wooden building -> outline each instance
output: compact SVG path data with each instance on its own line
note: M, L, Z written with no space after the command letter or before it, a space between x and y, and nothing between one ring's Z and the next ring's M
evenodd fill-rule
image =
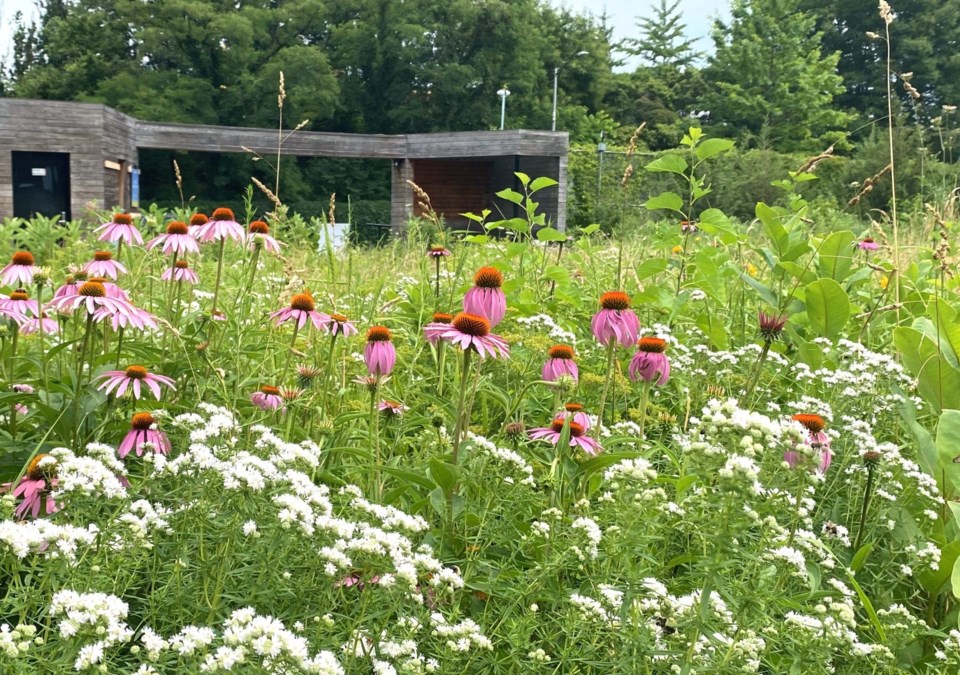
M140 148L227 153L252 151L269 156L277 153L277 130L148 122L138 120L101 104L0 98L0 218L40 213L77 219L88 215L91 209L130 208L132 186ZM300 131L284 139L282 153L288 155L391 160L391 226L400 227L418 210L408 180L418 183L430 196L434 208L452 226L466 223L459 213L492 210L492 218L517 216L514 205L497 198L494 193L509 186L518 189L514 172L553 177L560 184L537 193L540 208L554 227L565 227L568 137L565 132L509 130L395 135L368 135Z

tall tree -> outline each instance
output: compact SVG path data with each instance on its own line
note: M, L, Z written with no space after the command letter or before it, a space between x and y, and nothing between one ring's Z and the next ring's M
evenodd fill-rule
M911 82L922 95L919 105L922 116L936 116L942 105L960 105L960 0L893 0L894 20L890 25L892 58L891 69L894 73L913 72ZM825 50L840 52L838 70L844 81L845 89L836 100L840 105L857 111L866 119L880 119L886 117L886 45L881 38L884 34L884 23L880 18L876 2L851 2L847 0L801 0L800 6L816 18L818 30L822 32ZM908 93L900 86L895 89L909 112L914 109Z
M834 97L843 92L842 79L836 72L839 53L825 53L821 43L822 34L816 30L814 17L799 10L799 0L734 0L731 10L732 18L728 24L716 22L713 35L716 49L705 74L711 85L705 98L710 121L725 128L725 133L737 135L743 140L762 138L767 139L779 150L812 150L842 136L851 116L833 106Z
M636 23L640 33L639 38L629 38L624 41L623 50L629 54L640 56L652 66L666 64L679 68L689 66L701 55L693 49L694 41L686 37L686 25L682 19L682 14L679 9L680 0L674 0L673 4L668 4L668 0L660 0L660 5L651 5L652 16L639 17Z

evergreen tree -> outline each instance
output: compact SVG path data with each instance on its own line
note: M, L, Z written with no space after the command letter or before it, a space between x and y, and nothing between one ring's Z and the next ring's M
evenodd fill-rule
M836 72L839 54L823 52L820 33L816 30L814 17L799 11L798 0L734 0L730 24L716 23L713 36L717 48L705 74L710 84L705 101L710 121L725 127L720 133L738 136L743 140L764 138L776 149L789 151L816 149L841 137L851 117L833 105L834 97L843 92L842 79Z
M694 41L686 38L686 25L679 10L680 0L674 0L673 4L668 4L668 0L660 0L660 4L651 6L653 17L639 17L636 23L640 32L640 38L628 38L624 45L624 51L629 54L639 56L653 66L666 64L678 68L689 66L701 55L693 49Z

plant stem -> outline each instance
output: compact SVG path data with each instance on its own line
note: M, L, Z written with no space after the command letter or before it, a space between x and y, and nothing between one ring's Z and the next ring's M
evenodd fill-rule
M614 357L614 351L616 347L616 340L610 339L607 349L607 354L604 386L598 410L597 424L594 433L594 438L599 439L602 424L605 405L609 390L612 374L612 369Z
M331 339L326 362L324 373L323 393L321 399L321 404L320 408L326 413L326 404L328 392L333 380L333 363L337 333L331 333Z
M444 381L445 349L444 340L438 340L436 345L437 349L437 357L438 361L437 368L438 379L437 386L437 393L438 397L442 397Z
M871 461L867 466L868 475L864 491L864 495L858 530L853 550L854 552L859 551L865 527L866 518L871 497L874 478L874 465Z
M212 302L211 317L215 317L217 310L217 305L221 280L225 245L225 238L221 238L220 241L219 253L213 301Z
M459 448L461 443L465 427L468 422L469 412L466 408L466 398L472 350L467 348L463 353L463 357L460 381L460 389L457 410L454 437L454 441L452 457L452 464L457 466Z
M436 266L435 281L435 300L437 304L436 306L439 311L440 284L440 275L441 257L437 256L435 259Z
M377 402L379 397L380 381L379 375L377 377L376 384L371 391L370 404L370 422L371 440L373 445L374 455L374 471L373 478L374 482L373 493L379 501L382 495L381 472L381 457L379 433L379 411L377 407Z
M745 390L739 401L740 406L745 405L752 394L755 388L760 376L762 366L766 359L771 345L771 341L767 340L764 345L751 371L751 377Z
M645 424L647 416L647 411L649 395L652 385L652 381L645 381L642 388L640 412L641 416L640 425L640 431L639 435L641 439L645 438Z
M123 342L124 332L124 328L125 327L121 326L118 331L118 339L116 355L115 362L115 367L119 368L120 361Z

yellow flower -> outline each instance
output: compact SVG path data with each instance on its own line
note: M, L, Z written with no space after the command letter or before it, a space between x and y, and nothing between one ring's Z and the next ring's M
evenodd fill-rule
M672 248L672 254L676 255L680 255L683 251L683 248L679 245L677 245Z
M880 280L880 285L882 289L886 289L888 285L889 281L889 276L887 275L883 275Z
M758 274L758 268L753 264L748 262L745 266L745 270L749 276L756 278Z

